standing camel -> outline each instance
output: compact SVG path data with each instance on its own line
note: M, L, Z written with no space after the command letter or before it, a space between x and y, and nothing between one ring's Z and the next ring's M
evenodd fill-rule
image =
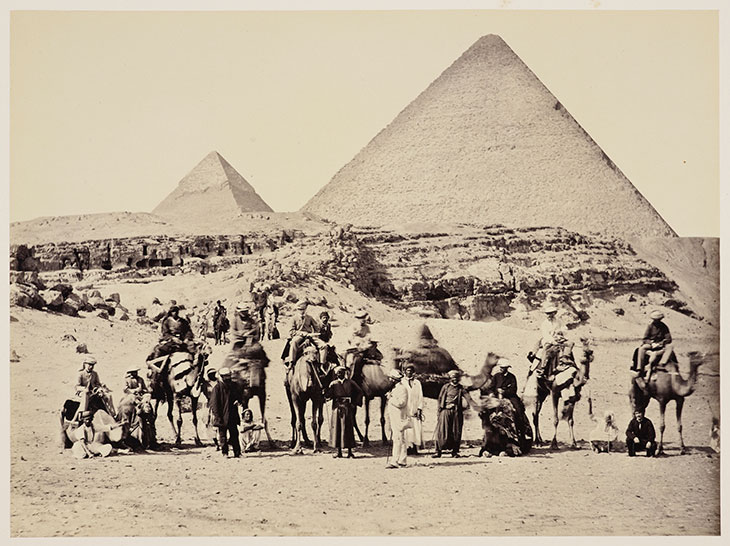
M201 386L202 373L208 357L203 353L192 355L186 352L177 352L168 356L160 372L161 376L157 380L157 385L153 385L152 396L156 401L155 408L155 418L157 414L158 404L164 400L167 404L167 415L176 438L176 446L181 444L182 409L181 400L186 396L191 399L192 420L195 431L195 446L202 446L198 431L197 409ZM173 409L176 405L178 412L177 422L173 420Z
M528 374L523 391L522 399L528 413L532 415L534 430L534 443L538 445L543 443L539 426L539 414L545 401L549 395L552 401L554 421L554 432L551 444L551 449L557 449L557 432L559 421L558 405L561 398L563 399L562 415L569 425L572 448L577 448L574 432L574 410L575 404L580 398L580 391L587 381L589 377L590 364L593 359L593 352L590 348L587 340L583 339L583 353L580 362L580 369L572 368L572 373L565 370L557 373L547 369L542 379L538 381L537 376L532 369Z
M313 449L314 453L320 452L321 442L321 430L324 419L323 412L325 399L322 390L329 382L331 370L327 371L325 378L320 382L315 376L311 364L306 361L306 354L297 359L296 363L291 366L287 372L285 384L286 391L292 417L292 434L293 454L302 454L302 443L309 444L306 432L305 417L306 405L309 400L312 404L312 425L314 441Z
M682 435L682 426L681 417L685 398L693 393L695 388L698 368L703 364L703 357L701 353L694 351L688 353L690 364L689 378L684 379L679 372L676 358L674 354L666 366L655 370L647 387L648 392L643 391L632 379L629 395L632 410L645 410L652 398L658 400L660 412L660 437L657 455L663 454L663 438L665 427L665 411L668 403L674 399L676 406L676 417L681 449L679 454L686 454L686 449Z

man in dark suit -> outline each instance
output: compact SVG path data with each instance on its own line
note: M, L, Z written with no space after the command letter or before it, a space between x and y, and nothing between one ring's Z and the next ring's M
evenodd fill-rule
M646 451L646 457L653 457L656 451L655 432L654 426L649 419L644 417L644 412L637 409L634 413L634 417L630 422L626 431L626 443L629 456L634 457L638 451Z

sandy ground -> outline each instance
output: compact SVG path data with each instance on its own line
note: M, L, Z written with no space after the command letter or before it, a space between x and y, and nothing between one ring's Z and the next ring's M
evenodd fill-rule
M428 455L409 458L409 469L386 470L387 449L381 446L377 402L372 403L371 449L356 449L356 460L334 460L328 447L323 454L290 455L286 443L291 433L280 362L281 340L265 343L272 362L269 369L267 415L278 449L246 455L241 459L225 459L209 444L194 448L190 414L185 414L182 448L143 454L120 453L105 459L78 461L60 447L57 413L75 383L80 359L74 343L60 341L68 332L87 344L99 361L97 371L119 399L124 371L130 363L141 364L157 336L153 329L130 322L107 321L93 317L76 318L11 308L11 347L21 359L11 363L11 535L17 537L50 536L337 535L699 535L720 533L720 457L707 448L712 408L719 405L719 364L716 345L699 331L677 339L683 357L692 348L712 353L700 371L696 391L685 403L684 436L691 453L679 457L673 405L668 410L665 459L628 458L625 453L593 454L584 440L593 427L585 396L576 409L576 433L581 449L569 450L567 426L562 422L558 433L560 448L556 453L543 446L524 458L477 458L480 422L473 412L467 415L463 459L433 459ZM429 321L435 336L467 370L479 363L487 346L496 346L511 358L521 387L528 366L521 357L534 339L515 323L463 323L459 321ZM589 389L596 413L615 410L621 429L628 420L626 361L633 344L622 329L593 327L597 353ZM386 346L413 337L418 320L376 324L374 330ZM151 300L157 287L131 287L121 300L133 310L136 298ZM428 400L424 435L431 450L436 405ZM172 441L172 431L161 412L158 429L162 441ZM549 438L553 432L548 408L543 412L542 435ZM221 362L228 347L219 347L211 357L213 364ZM653 401L647 414L658 426L658 408ZM678 325L685 319L672 315Z

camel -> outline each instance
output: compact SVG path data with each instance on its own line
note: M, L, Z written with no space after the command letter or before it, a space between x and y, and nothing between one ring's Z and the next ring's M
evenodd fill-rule
M303 355L291 366L287 372L285 387L292 417L292 432L293 454L299 454L303 452L302 443L310 444L306 432L305 417L306 403L311 400L312 406L312 425L314 441L313 448L314 453L320 452L321 442L321 430L324 419L323 414L325 399L322 390L329 382L331 371L329 369L322 383L315 377L312 367L306 360L307 355Z
M655 370L647 387L648 393L639 388L632 379L629 395L632 411L638 410L642 411L646 409L652 398L658 400L660 412L660 437L657 455L663 455L663 438L665 427L665 411L668 403L674 399L676 406L676 414L677 424L680 441L680 454L686 454L686 448L683 441L681 416L685 399L693 393L695 388L698 368L703 364L703 357L701 353L694 351L688 353L690 366L689 376L686 380L680 374L675 355L670 360L666 366Z
M539 426L539 414L545 400L550 395L552 401L554 420L554 432L551 444L551 449L557 449L557 431L559 422L558 405L561 398L563 399L562 417L567 421L569 427L571 442L571 448L578 449L574 433L574 410L575 404L580 398L581 388L588 382L590 365L593 359L593 352L589 345L588 340L582 339L583 347L582 356L580 360L580 369L570 368L556 372L546 369L543 380L539 381L532 368L528 374L523 391L522 400L529 414L532 414L534 433L534 443L540 446L543 442Z
M160 372L164 375L158 379L152 387L152 396L155 400L155 418L157 417L159 404L164 400L167 404L167 415L176 438L175 445L181 445L182 408L181 399L186 396L191 399L192 420L195 431L195 446L202 446L198 431L197 407L201 390L202 374L208 357L202 351L195 356L185 352L177 352L168 356ZM173 409L176 405L178 412L177 422L173 421ZM148 365L153 363L148 361Z
M497 354L489 352L479 373L473 376L463 375L461 382L467 391L479 391L481 397L476 401L469 395L470 407L480 415L484 434L479 456L487 452L494 454L505 452L515 455L527 453L532 447L532 431L529 423L518 403L512 400L498 398L491 393L491 387L493 379L493 370L500 358Z

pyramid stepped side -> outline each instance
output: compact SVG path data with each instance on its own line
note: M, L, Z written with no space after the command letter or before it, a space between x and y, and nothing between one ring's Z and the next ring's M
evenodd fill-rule
M475 43L347 164L302 209L330 220L366 225L380 225L396 222L458 222L515 226L556 226L584 233L597 232L620 236L630 235L675 236L671 228L547 89L500 37L489 35Z
M211 152L187 175L181 180L176 189L163 200L152 212L163 217L169 217L185 221L207 220L211 218L229 219L243 212L271 212L272 210L255 191L251 185L223 158L216 152Z

